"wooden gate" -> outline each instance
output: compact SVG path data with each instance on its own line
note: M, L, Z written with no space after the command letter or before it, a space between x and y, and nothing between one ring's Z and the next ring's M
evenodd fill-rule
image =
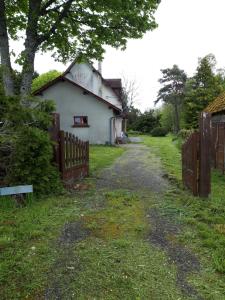
M182 147L182 177L184 186L190 190L194 196L208 197L211 191L211 156L210 152L211 136L211 115L205 112L201 114L199 124L199 132L194 132L187 140Z
M51 138L54 143L54 161L58 167L61 174L61 177L66 185L73 184L74 180L82 178L89 175L89 142L82 141L72 134L64 131L60 130L60 115L54 112L53 117L53 125L49 130Z
M80 140L76 137L70 133L62 131L60 131L59 138L59 144L60 164L59 162L60 170L62 175L62 179L67 181L70 180L82 178L88 176L89 172L89 142L85 142Z

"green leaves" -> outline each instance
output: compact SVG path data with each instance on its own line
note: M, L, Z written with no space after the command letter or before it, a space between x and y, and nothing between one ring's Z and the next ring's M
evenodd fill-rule
M49 50L54 52L55 58L63 61L74 58L77 54L81 53L86 57L90 59L94 58L99 59L104 54L104 45L110 45L114 47L118 47L125 48L127 39L132 38L140 38L146 31L155 29L157 25L153 16L160 2L156 0L142 0L136 1L128 0L124 1L120 0L107 1L99 0L94 1L90 0L84 0L76 1L72 0L66 1L61 0L49 1L43 1L43 3L39 14L37 26L39 49L44 52ZM17 38L20 31L27 29L28 13L28 1L16 1L6 0L8 29L11 38Z
M37 90L47 83L53 80L57 77L61 75L61 72L60 72L56 70L51 70L47 72L42 74L33 80L32 85L32 91L36 91Z
M180 115L179 110L184 98L184 91L185 83L187 79L187 76L184 71L180 69L177 65L174 65L173 68L169 69L169 68L161 70L162 74L162 78L159 79L159 82L163 85L161 89L159 90L157 99L156 99L155 103L158 103L161 99L164 103L171 104L174 108L174 130L177 134L180 129Z
M0 181L4 180L8 185L17 184L33 184L35 193L43 194L47 194L51 192L57 192L60 187L59 177L56 168L52 165L53 151L52 143L49 136L48 129L51 123L51 114L54 109L54 104L50 101L34 99L30 99L22 104L19 97L9 97L7 98L1 97L0 108L0 118L1 122L0 133L0 164L1 168L0 177Z
M189 128L198 128L198 123L199 113L205 109L209 103L215 99L224 89L224 79L216 74L214 70L216 63L215 57L212 55L207 55L207 56L199 60L199 65L198 65L196 74L192 78L188 79L185 89L185 101L184 105L186 126Z

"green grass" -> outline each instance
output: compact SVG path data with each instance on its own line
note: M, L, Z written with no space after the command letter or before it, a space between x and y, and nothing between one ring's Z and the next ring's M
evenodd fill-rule
M63 196L59 196L56 198L49 198L30 201L24 208L18 208L13 204L12 199L7 198L1 199L0 206L0 278L1 285L0 294L0 299L24 299L28 296L31 297L44 287L47 279L46 273L54 258L54 249L51 244L59 234L59 230L64 223L69 220L79 216L79 209L74 203L74 199Z
M182 296L176 285L176 267L169 263L165 253L157 248L151 246L148 240L148 233L151 228L146 217L147 211L152 207L160 209L161 213L172 217L183 224L183 233L176 239L196 252L203 265L202 271L198 274L190 276L189 280L198 290L205 300L223 300L225 287L224 264L225 233L224 229L225 209L223 194L225 183L224 177L217 173L213 173L213 188L212 197L207 200L192 197L189 193L172 185L161 201L162 195L150 194L143 196L124 190L105 192L96 191L93 183L88 190L78 191L74 193L43 199L28 199L25 207L17 208L11 199L5 198L0 198L0 299L43 299L44 292L48 283L52 286L59 285L64 299L116 299L139 300L144 299L183 300L188 298ZM155 138L144 136L144 143L151 147L151 151L161 158L165 169L177 182L181 182L180 154L176 143L172 142L172 137L160 138ZM117 147L91 146L91 174L97 174L102 168L108 166L125 150ZM68 248L60 248L57 242L64 223L81 221L89 233L88 237Z
M159 137L141 136L142 139L144 143L145 144L153 149L156 154L161 158L163 165L167 171L168 175L179 180L181 180L181 157L176 144L176 141L173 141L173 137L171 136L163 137Z
M136 194L125 191L115 191L104 194L105 202L103 208L99 210L94 210L86 211L82 219L86 227L90 233L89 237L76 245L73 250L73 257L76 257L76 264L72 275L74 280L70 282L69 290L73 293L74 299L142 299L184 299L176 286L176 269L168 263L167 259L164 253L151 246L146 238L149 231L148 223L145 218L145 210L144 203ZM75 271L79 268L79 272Z
M111 165L114 160L122 154L125 150L124 148L121 148L113 146L92 145L91 145L90 148L90 173L93 174L101 169L110 165Z
M195 277L194 282L205 297L205 299L225 299L224 293L225 289L225 199L224 195L225 189L225 176L216 171L212 171L212 191L211 196L207 199L202 199L197 197L193 197L189 192L178 188L174 186L168 191L160 205L163 214L168 215L182 223L185 227L184 233L180 237L180 242L187 244L194 252L198 254L202 261L204 266L203 274L200 278ZM172 140L171 136L163 138L154 138L145 136L144 143L152 149L156 154L160 156L165 170L181 184L181 154L177 146Z
M8 197L0 197L0 295L0 299L39 299L39 292L42 293L48 279L47 272L54 263L56 258L55 243L60 233L62 226L66 223L80 218L80 206L76 198L67 194L39 199L34 199L28 198L25 207L17 207L14 201ZM91 146L90 154L91 166L91 173L97 172L102 168L112 163L124 150L120 148L101 146Z

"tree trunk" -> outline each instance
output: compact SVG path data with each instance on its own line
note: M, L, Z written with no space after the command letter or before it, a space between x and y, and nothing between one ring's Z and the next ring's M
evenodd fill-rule
M22 73L22 79L20 88L20 92L22 97L29 95L31 93L32 77L33 79L34 69L34 65L35 53L36 51L34 47L31 46L29 42L27 42L27 46L25 51L24 52L24 59Z
M5 10L5 4L4 0L0 0L0 48L1 62L2 72L3 82L5 94L6 96L10 96L14 95L14 84L12 75L12 71L10 58L9 45L9 41L8 36L6 19Z
M178 105L175 101L174 106L175 120L175 133L177 134L180 130L180 123L179 116Z
M29 95L31 91L32 79L34 71L34 62L35 56L38 46L38 36L37 32L38 22L40 12L41 4L42 0L29 0L29 7L28 20L26 32L25 49L23 53L23 57L24 61L23 60L22 79L21 83L20 92L22 97Z

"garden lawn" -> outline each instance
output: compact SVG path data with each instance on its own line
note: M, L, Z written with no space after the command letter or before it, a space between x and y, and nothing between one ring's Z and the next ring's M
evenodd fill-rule
M179 149L174 141L172 136L164 137L158 137L143 136L143 143L150 147L150 151L152 151L160 157L164 167L165 172L169 174L175 181L179 185L174 185L174 180L172 180L172 187L165 196L164 201L160 204L162 213L176 219L183 224L185 231L180 237L180 241L188 245L193 251L199 255L204 266L203 273L203 278L195 278L194 283L201 289L203 294L205 293L205 299L225 299L225 209L225 176L216 171L212 171L212 191L211 196L207 199L203 199L192 196L189 192L179 188L181 185L181 154ZM205 291L212 285L211 292ZM201 287L200 282L203 280L204 285Z

